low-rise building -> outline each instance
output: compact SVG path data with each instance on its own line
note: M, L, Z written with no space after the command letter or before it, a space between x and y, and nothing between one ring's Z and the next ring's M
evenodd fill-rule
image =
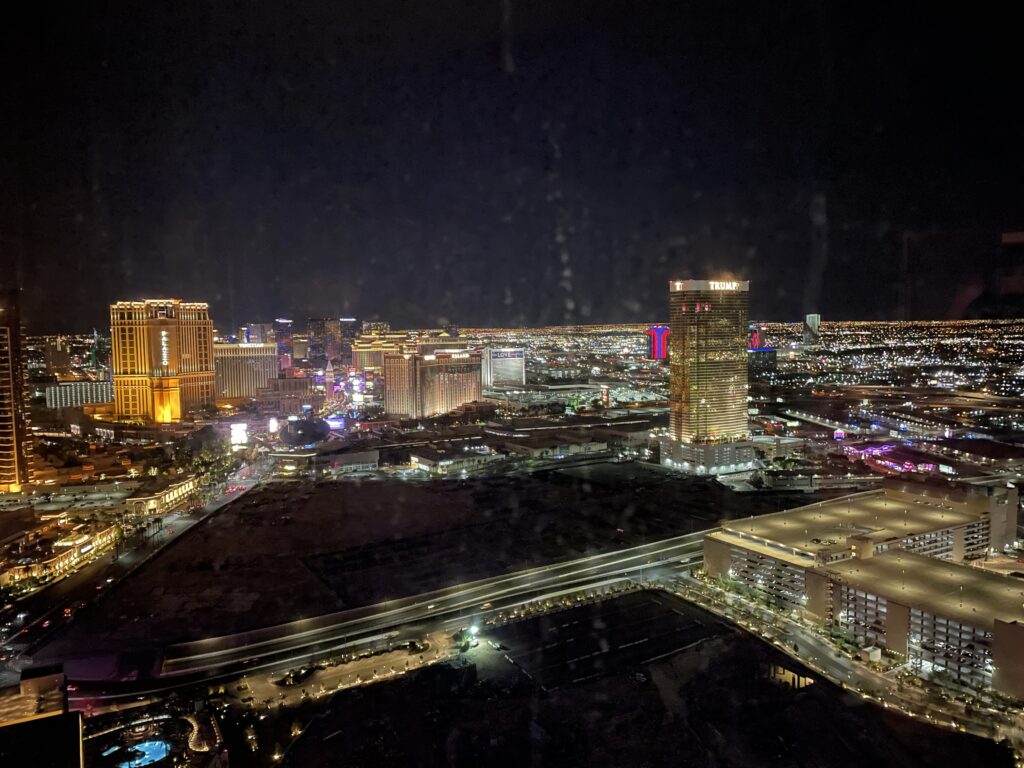
M362 472L373 472L379 468L380 451L363 444L340 446L336 443L328 442L313 448L304 448L284 449L271 452L269 456L274 462L276 475L283 477L307 477L318 478Z
M468 450L436 448L428 446L414 448L410 455L410 461L413 467L433 475L442 476L457 474L474 470L486 465L500 458L497 454L475 450Z
M125 501L125 512L135 515L160 515L169 514L186 508L198 502L199 481L194 475L181 475L157 478L143 482Z
M542 433L527 437L515 438L504 442L505 449L513 454L534 459L562 458L573 455L602 453L608 451L608 443L593 438L589 435L572 432L562 432L560 433Z
M773 435L754 435L752 441L756 453L762 454L766 460L771 461L777 458L787 458L802 453L807 448L808 439Z
M38 536L29 535L7 545L0 561L0 586L6 586L30 579L44 580L52 578L76 567L85 560L113 546L120 534L120 528L116 523L106 522L63 524L49 527L46 534Z
M359 472L373 472L379 468L379 449L364 449L362 450L349 450L344 452L319 454L313 462L314 469L320 470L322 474L347 474Z
M313 378L307 377L270 378L265 387L257 389L256 402L260 413L280 417L297 416L307 412L318 412L324 402L324 393L314 391Z
M977 465L1004 470L1019 470L1024 468L1024 447L985 439L952 438L925 444L929 450L957 461L969 462Z
M874 485L882 481L883 477L872 472L843 472L822 468L820 469L783 469L759 470L756 474L766 488L774 490L799 490L807 492L833 488L854 488Z

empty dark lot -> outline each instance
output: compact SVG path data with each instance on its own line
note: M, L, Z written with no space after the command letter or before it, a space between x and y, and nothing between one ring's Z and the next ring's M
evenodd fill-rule
M710 527L719 519L759 513L813 501L812 495L738 495L710 481L682 477L634 464L460 481L279 484L253 491L195 527L107 595L95 609L84 613L56 647L61 654L84 655L109 647L124 649L135 643L149 646L232 633L365 605L522 568L568 559Z
M585 768L684 766L695 768L845 768L922 766L926 768L1010 768L1013 763L1009 750L976 737L953 733L882 710L819 679L798 691L777 683L769 673L774 665L809 674L762 642L689 608L675 615L675 599L631 595L596 606L539 617L486 635L509 643L509 651L492 650L486 641L465 655L463 668L432 667L405 679L337 694L287 755L283 764L305 768L390 765ZM572 665L570 648L579 643L587 654L599 649L600 662L562 674L558 664ZM651 637L649 649L634 651L623 645L644 635ZM647 663L644 657L681 644L687 648ZM507 663L505 652L524 666ZM240 749L239 766L248 764ZM686 641L704 635L702 642Z
M724 625L712 616L669 595L653 592L639 592L604 603L586 605L493 630L486 636L508 647L507 656L540 684L549 690L639 666L677 651L699 641L726 631Z

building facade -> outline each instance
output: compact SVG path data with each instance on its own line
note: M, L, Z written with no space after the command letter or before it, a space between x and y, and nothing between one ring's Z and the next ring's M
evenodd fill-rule
M285 370L291 368L293 357L293 320L285 318L276 318L273 324L274 337L278 347L279 361L280 369Z
M992 688L1024 698L1024 610L1020 582L1013 577L965 564L991 552L1000 552L1015 541L1018 515L1018 489L950 484L915 484L886 481L885 488L768 515L724 522L721 529L705 537L704 566L707 575L738 584L779 609L841 628L860 646L885 648L923 673L944 672L962 684Z
M806 314L803 329L803 346L812 347L819 345L820 341L820 329L821 315L815 314Z
M313 385L313 379L309 377L284 377L267 380L266 386L258 390L256 398L258 408L261 414L283 417L294 416L318 412L324 402L324 395L315 391Z
M200 483L193 474L179 477L158 478L140 485L124 502L125 513L132 515L165 515L191 506L199 502Z
M428 418L448 413L462 405L482 398L481 353L477 350L436 348L431 344L431 352L422 351L384 354L384 397L385 411L395 416L413 418Z
M277 378L279 371L279 363L276 343L246 343L234 344L214 344L214 355L217 398L255 398L259 390L266 387L269 380Z
M332 358L340 360L344 365L350 365L352 361L352 347L354 342L359 336L362 331L362 323L356 318L349 317L338 319L340 329L339 336L339 340Z
M48 385L45 389L46 407L53 409L76 407L88 404L99 403L108 403L114 400L114 389L112 381L74 381Z
M276 343L276 335L273 324L269 323L252 323L246 325L240 326L237 336L239 342L250 343L262 343L267 344Z
M19 292L14 290L0 291L0 491L16 491L32 480L31 443L29 435L29 415L27 381L22 344L23 338L21 322Z
M519 348L485 348L482 353L482 374L483 386L487 388L498 386L521 386L526 384L526 360L525 349Z
M691 473L706 474L734 471L751 467L754 458L747 418L748 358L747 348L749 283L745 281L672 280L669 291L670 347L670 417L669 434L661 443L662 463Z
M206 303L183 302L177 299L122 301L110 306L115 412L120 419L139 419L161 423L178 421L189 412L215 403L215 379L212 324Z
M401 353L409 335L402 332L378 331L369 331L362 334L352 342L352 366L360 373L364 373L369 370L383 372L385 355Z
M308 357L311 361L321 363L338 357L341 346L341 320L332 318L311 318L307 320L308 336Z

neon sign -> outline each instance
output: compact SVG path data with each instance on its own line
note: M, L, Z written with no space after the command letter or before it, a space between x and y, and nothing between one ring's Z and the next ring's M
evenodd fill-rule
M662 360L668 358L668 349L667 342L672 330L665 326L652 326L645 331L645 334L648 338L648 359L657 360Z
M710 290L721 290L728 291L737 290L738 286L738 281L709 281Z
M167 367L169 364L169 335L167 330L160 330L160 341L161 361L162 367Z

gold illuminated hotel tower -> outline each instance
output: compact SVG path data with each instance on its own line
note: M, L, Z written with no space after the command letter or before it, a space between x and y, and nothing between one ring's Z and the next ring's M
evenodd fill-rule
M215 402L215 379L212 324L206 303L183 302L177 299L152 299L140 301L124 301L111 305L111 331L115 408L119 419L140 419L162 423L177 421L190 411Z
M0 492L17 492L34 479L32 460L32 443L29 430L29 403L25 361L22 351L22 326L20 314L20 292L16 290L0 290Z
M749 282L726 280L672 280L669 285L670 353L670 435L662 444L662 463L694 474L718 474L748 469L753 466L753 451L747 419L747 339Z

